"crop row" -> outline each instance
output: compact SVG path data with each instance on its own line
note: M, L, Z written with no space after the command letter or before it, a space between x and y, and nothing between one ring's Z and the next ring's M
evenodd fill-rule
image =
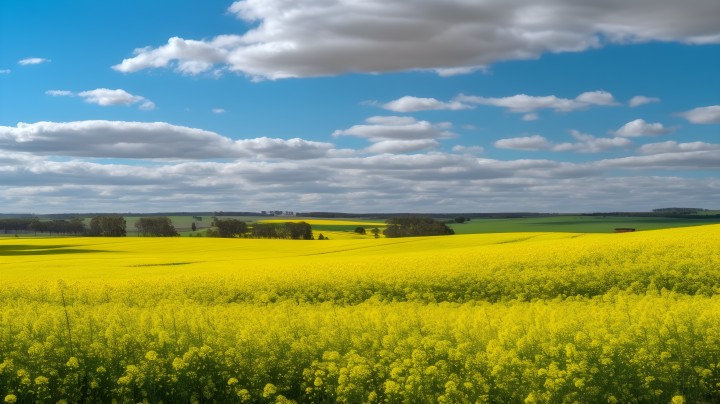
M332 304L305 305L288 302L265 306L240 304L211 306L168 302L153 308L131 307L116 303L69 306L25 302L0 312L0 392L10 401L26 402L111 402L160 402L274 402L289 399L305 402L538 402L665 402L682 399L708 402L720 400L720 298L651 293L643 295L616 293L590 299L558 299L549 301L463 304L367 303L342 308Z

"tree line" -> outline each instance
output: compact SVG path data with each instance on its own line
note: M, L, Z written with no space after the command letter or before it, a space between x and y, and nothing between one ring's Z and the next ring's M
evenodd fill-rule
M0 219L0 231L5 234L13 233L26 232L66 235L85 235L86 229L83 220L79 218L74 218L70 220L54 220L42 221L38 218L13 218L9 219Z
M91 218L89 225L86 226L82 218L75 218L68 220L63 219L42 221L38 218L22 218L0 219L0 229L4 234L26 232L62 235L89 236L122 237L126 235L126 225L125 220L122 216L116 215L98 216Z
M387 238L426 236L445 235L454 235L454 230L450 228L444 223L436 220L430 217L420 216L402 216L386 219L387 228L382 232Z
M237 237L244 238L279 239L310 240L314 239L311 225L305 222L267 223L255 223L250 226L245 222L237 219L220 219L216 218L213 222L214 228L207 231L207 237L217 237L230 238Z

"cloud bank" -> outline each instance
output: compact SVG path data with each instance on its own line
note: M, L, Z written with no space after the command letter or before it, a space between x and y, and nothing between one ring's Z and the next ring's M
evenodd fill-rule
M183 74L193 75L225 69L257 79L276 79L332 75L354 72L370 73L417 70L430 70L442 75L462 74L485 68L499 61L537 58L545 53L574 52L600 47L608 43L623 44L653 41L677 42L689 44L720 44L720 31L716 16L720 14L720 3L713 0L690 0L683 2L668 0L640 0L629 2L606 0L580 3L570 0L559 0L540 4L533 0L475 2L462 0L448 0L441 3L421 0L368 0L360 2L329 0L321 3L311 0L246 0L233 2L228 12L254 27L242 34L221 35L210 39L170 38L165 45L142 47L113 67L117 71L128 73L157 68L173 68Z
M0 202L10 211L25 211L32 206L37 213L86 210L89 205L94 211L241 210L279 209L369 212L386 211L486 211L511 210L572 212L620 210L630 205L637 209L656 209L658 201L669 200L681 205L711 207L720 195L720 182L715 174L720 168L720 145L699 142L677 143L672 141L643 145L636 156L575 162L525 158L506 160L480 157L481 146L454 145L451 152L441 152L441 142L458 139L446 123L432 123L402 116L374 116L361 124L336 131L336 139L357 138L371 143L363 149L338 149L334 144L300 139L275 139L271 138L233 139L210 131L158 122L91 121L19 123L16 127L0 126ZM572 142L554 143L539 135L500 140L494 146L518 149L592 153L617 148L627 148L630 141L624 137L602 138L571 130ZM648 169L666 171L666 175L642 175ZM626 197L617 199L618 191Z

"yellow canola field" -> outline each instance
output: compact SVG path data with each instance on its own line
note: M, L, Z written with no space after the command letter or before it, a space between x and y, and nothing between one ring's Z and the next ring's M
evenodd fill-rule
M0 238L0 399L9 402L288 402L656 402L720 402L720 225L688 228L620 234L516 233L409 238L310 241L190 238Z

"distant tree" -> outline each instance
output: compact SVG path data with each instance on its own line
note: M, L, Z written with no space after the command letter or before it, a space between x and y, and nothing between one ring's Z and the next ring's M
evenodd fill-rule
M171 219L168 217L161 216L157 217L143 217L134 223L139 233L140 233L144 236L161 237L170 237L179 236L179 234L173 225Z
M123 216L115 215L108 216L96 216L91 219L89 228L87 233L89 236L112 237L122 237L126 236L126 222Z
M217 228L218 236L225 238L242 237L248 230L247 224L243 221L231 218L227 219L218 219L216 218L213 222L213 226Z
M310 240L314 239L311 226L305 222L288 222L281 225L281 228L284 228L288 234L290 239L297 239Z
M365 235L366 233L366 229L363 227L356 227L354 231L354 232L358 234Z
M390 218L385 221L388 225L383 233L388 238L421 236L446 235L451 235L455 232L444 223L435 220L429 217L419 216L405 216Z
M380 230L376 227L372 229L371 230L371 234L372 232L375 238L379 238L379 236Z
M269 238L292 239L297 239L310 240L314 239L311 226L305 222L288 222L284 223L255 223L250 230L250 237L257 238Z
M191 229L193 232L197 230L197 227L195 222L192 222L191 227Z
M320 240L325 240L325 238L323 234L321 233L320 233L317 239Z
M462 216L461 216L454 218L455 223L461 224L465 222L466 220L466 218Z

